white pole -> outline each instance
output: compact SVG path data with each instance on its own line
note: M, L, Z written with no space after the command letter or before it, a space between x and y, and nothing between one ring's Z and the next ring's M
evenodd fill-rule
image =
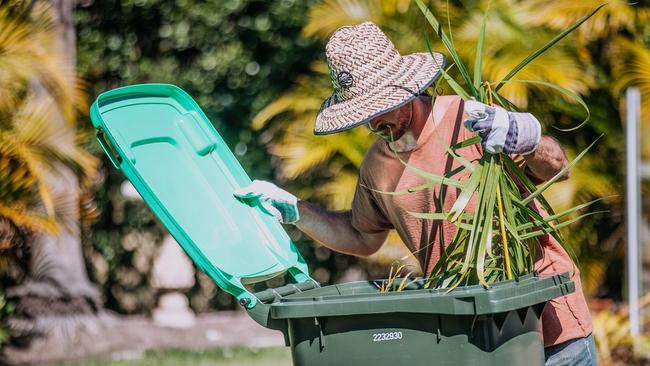
M640 268L639 241L640 202L639 179L639 148L638 144L639 138L640 102L640 91L636 88L629 88L626 92L626 141L627 145L626 152L626 172L627 220L627 249L628 291L630 326L630 332L632 336L638 336L640 332L639 321L639 288L640 283L639 272Z

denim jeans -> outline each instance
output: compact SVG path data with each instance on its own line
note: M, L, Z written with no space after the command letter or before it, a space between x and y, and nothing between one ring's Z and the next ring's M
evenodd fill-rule
M546 359L545 366L597 366L597 355L593 335L589 335L588 337L570 340L561 344L545 348L545 357Z

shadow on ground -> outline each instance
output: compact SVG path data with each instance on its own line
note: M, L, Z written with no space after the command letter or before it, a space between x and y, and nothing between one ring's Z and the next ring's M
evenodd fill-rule
M105 358L89 360L51 364L53 366L155 366L181 366L185 365L200 366L285 366L292 365L289 348L281 347L259 348L239 346L197 350L185 349L181 350L153 351L138 355L130 355L130 359Z

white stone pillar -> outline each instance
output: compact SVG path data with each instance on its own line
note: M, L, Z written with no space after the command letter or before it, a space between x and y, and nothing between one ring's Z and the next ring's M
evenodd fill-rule
M166 234L159 252L154 261L150 282L151 286L159 290L160 294L157 308L153 310L152 316L155 324L166 327L181 328L189 328L195 324L195 315L189 306L189 301L182 291L191 288L195 282L195 272L191 261L180 246L171 235ZM129 181L125 181L121 187L121 192L126 198L141 200L141 197Z

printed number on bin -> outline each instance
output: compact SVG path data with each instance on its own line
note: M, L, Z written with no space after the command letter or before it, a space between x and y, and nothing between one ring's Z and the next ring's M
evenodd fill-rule
M396 332L375 333L373 335L373 342L389 341L394 340L401 340L403 337L403 333L400 331Z

